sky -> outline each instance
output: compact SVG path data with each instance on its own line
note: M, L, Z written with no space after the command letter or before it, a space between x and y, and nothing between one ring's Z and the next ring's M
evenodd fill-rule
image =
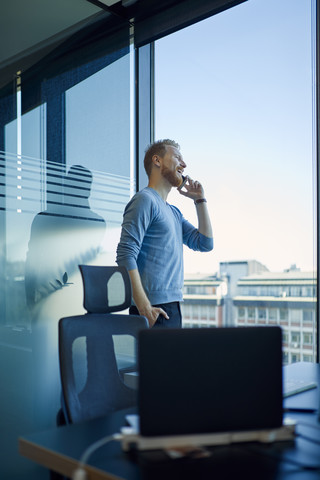
M185 273L216 273L220 261L256 259L273 271L282 271L294 264L302 270L313 270L316 262L314 250L315 200L314 186L312 50L312 0L250 0L244 3L164 38L156 42L155 102L156 138L174 138L181 146L181 151L187 164L186 173L203 184L214 229L215 248L213 252L202 254L185 250ZM196 223L195 209L192 201L173 192L167 201L177 205L188 220Z

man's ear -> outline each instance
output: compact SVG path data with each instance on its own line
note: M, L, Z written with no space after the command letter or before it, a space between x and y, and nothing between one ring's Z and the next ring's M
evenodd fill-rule
M160 167L161 164L159 155L153 155L152 157L152 161L155 166Z

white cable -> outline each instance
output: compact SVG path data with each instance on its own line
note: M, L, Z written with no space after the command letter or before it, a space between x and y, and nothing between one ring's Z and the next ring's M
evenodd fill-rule
M84 468L85 465L88 461L93 452L100 448L104 445L114 440L120 441L123 437L123 435L119 433L116 433L111 435L104 437L90 445L83 453L80 458L78 468L74 471L72 476L72 480L87 480L87 474Z
M78 468L73 472L72 476L72 480L87 480L87 475L85 470L80 468Z

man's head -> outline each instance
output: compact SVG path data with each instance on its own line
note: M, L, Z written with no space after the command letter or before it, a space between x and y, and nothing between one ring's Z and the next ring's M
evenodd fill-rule
M88 198L90 195L93 176L90 170L85 167L81 165L72 165L69 170L65 177L64 188L64 193L67 197L80 195L84 198Z
M160 140L153 143L148 146L145 152L144 163L144 167L149 178L150 176L153 165L153 157L156 156L163 157L167 150L167 146L170 146L180 150L180 147L178 143L172 140L168 139Z

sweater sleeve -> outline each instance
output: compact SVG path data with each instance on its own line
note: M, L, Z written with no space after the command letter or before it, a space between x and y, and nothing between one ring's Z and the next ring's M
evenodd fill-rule
M182 216L183 241L183 243L191 249L196 251L207 252L213 250L213 238L208 237L202 234L190 223Z
M137 269L137 260L146 231L152 220L152 215L153 207L151 199L148 195L135 195L128 204L124 212L120 241L117 248L117 254L116 261L118 265L125 266L128 270Z

